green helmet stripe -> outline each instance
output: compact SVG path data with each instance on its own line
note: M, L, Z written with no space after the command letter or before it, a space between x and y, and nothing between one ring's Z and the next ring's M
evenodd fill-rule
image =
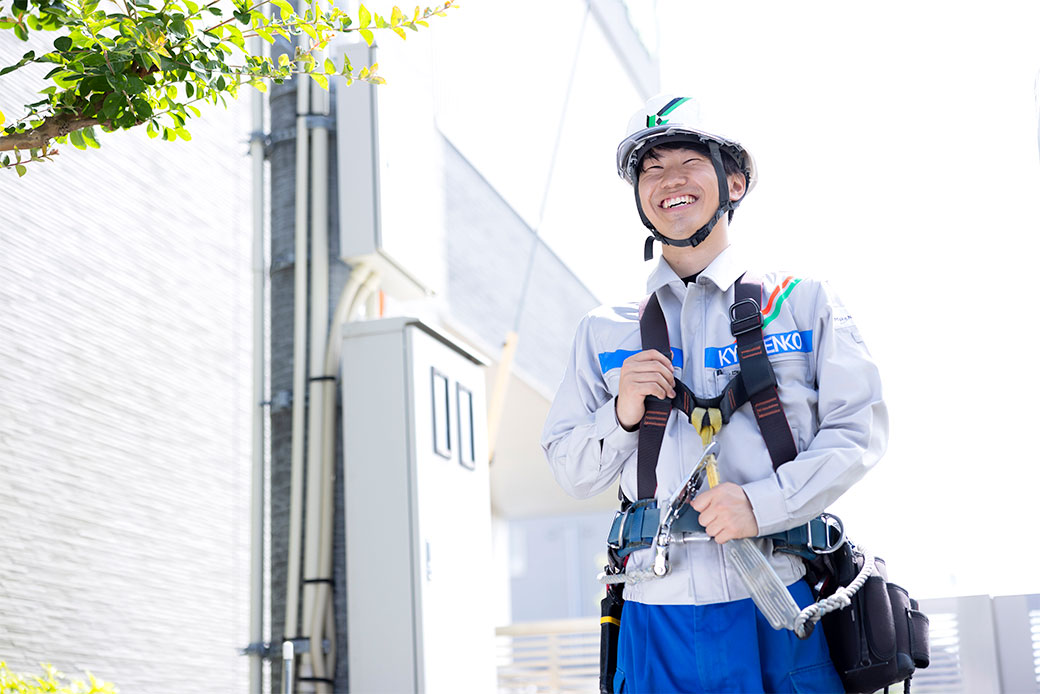
M656 127L656 126L665 124L669 121L663 117L670 113L679 106L689 100L689 97L678 97L670 101L656 114L647 116L647 127Z
M684 103L689 100L689 97L681 97L671 100L658 114L659 116L663 116L667 115L680 105Z

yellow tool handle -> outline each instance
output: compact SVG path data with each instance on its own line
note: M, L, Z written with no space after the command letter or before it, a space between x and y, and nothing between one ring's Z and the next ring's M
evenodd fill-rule
M709 488L713 488L718 485L719 481L718 467L715 456L711 455L708 459L706 465L706 476Z
M721 430L722 424L721 411L716 408L707 409L698 407L691 412L690 420L700 435L704 446L708 446L716 434ZM707 458L706 467L706 475L709 488L715 487L719 482L716 457L713 453Z

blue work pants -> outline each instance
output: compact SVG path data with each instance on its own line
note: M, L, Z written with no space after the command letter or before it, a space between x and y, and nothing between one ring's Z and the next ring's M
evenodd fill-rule
M613 688L616 694L708 694L725 693L758 694L764 693L841 694L844 690L832 663L821 628L817 628L807 640L799 640L789 629L774 630L750 599L705 605L651 605L626 601L622 613L618 650L618 666ZM813 602L809 586L801 580L788 587L796 602L803 608Z

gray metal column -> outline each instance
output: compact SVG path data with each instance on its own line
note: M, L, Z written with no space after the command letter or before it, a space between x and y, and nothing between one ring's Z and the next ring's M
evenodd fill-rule
M294 83L271 86L270 106L271 140L268 155L270 161L271 249L270 289L271 295L270 377L272 401L270 423L271 448L270 475L271 519L271 636L274 653L279 653L284 634L289 512L293 382L294 221L295 142L294 135L296 92ZM279 691L282 674L281 660L274 658L271 665L273 691ZM280 53L290 52L280 40L272 52L275 60Z

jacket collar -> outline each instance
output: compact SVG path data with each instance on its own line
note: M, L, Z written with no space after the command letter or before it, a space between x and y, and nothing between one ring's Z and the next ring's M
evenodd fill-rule
M741 254L730 245L722 251L699 275L711 282L720 290L724 292L734 285L736 281L747 269ZM686 290L684 283L662 256L653 272L649 276L647 283L647 293L654 292L668 285L680 296L684 295Z

